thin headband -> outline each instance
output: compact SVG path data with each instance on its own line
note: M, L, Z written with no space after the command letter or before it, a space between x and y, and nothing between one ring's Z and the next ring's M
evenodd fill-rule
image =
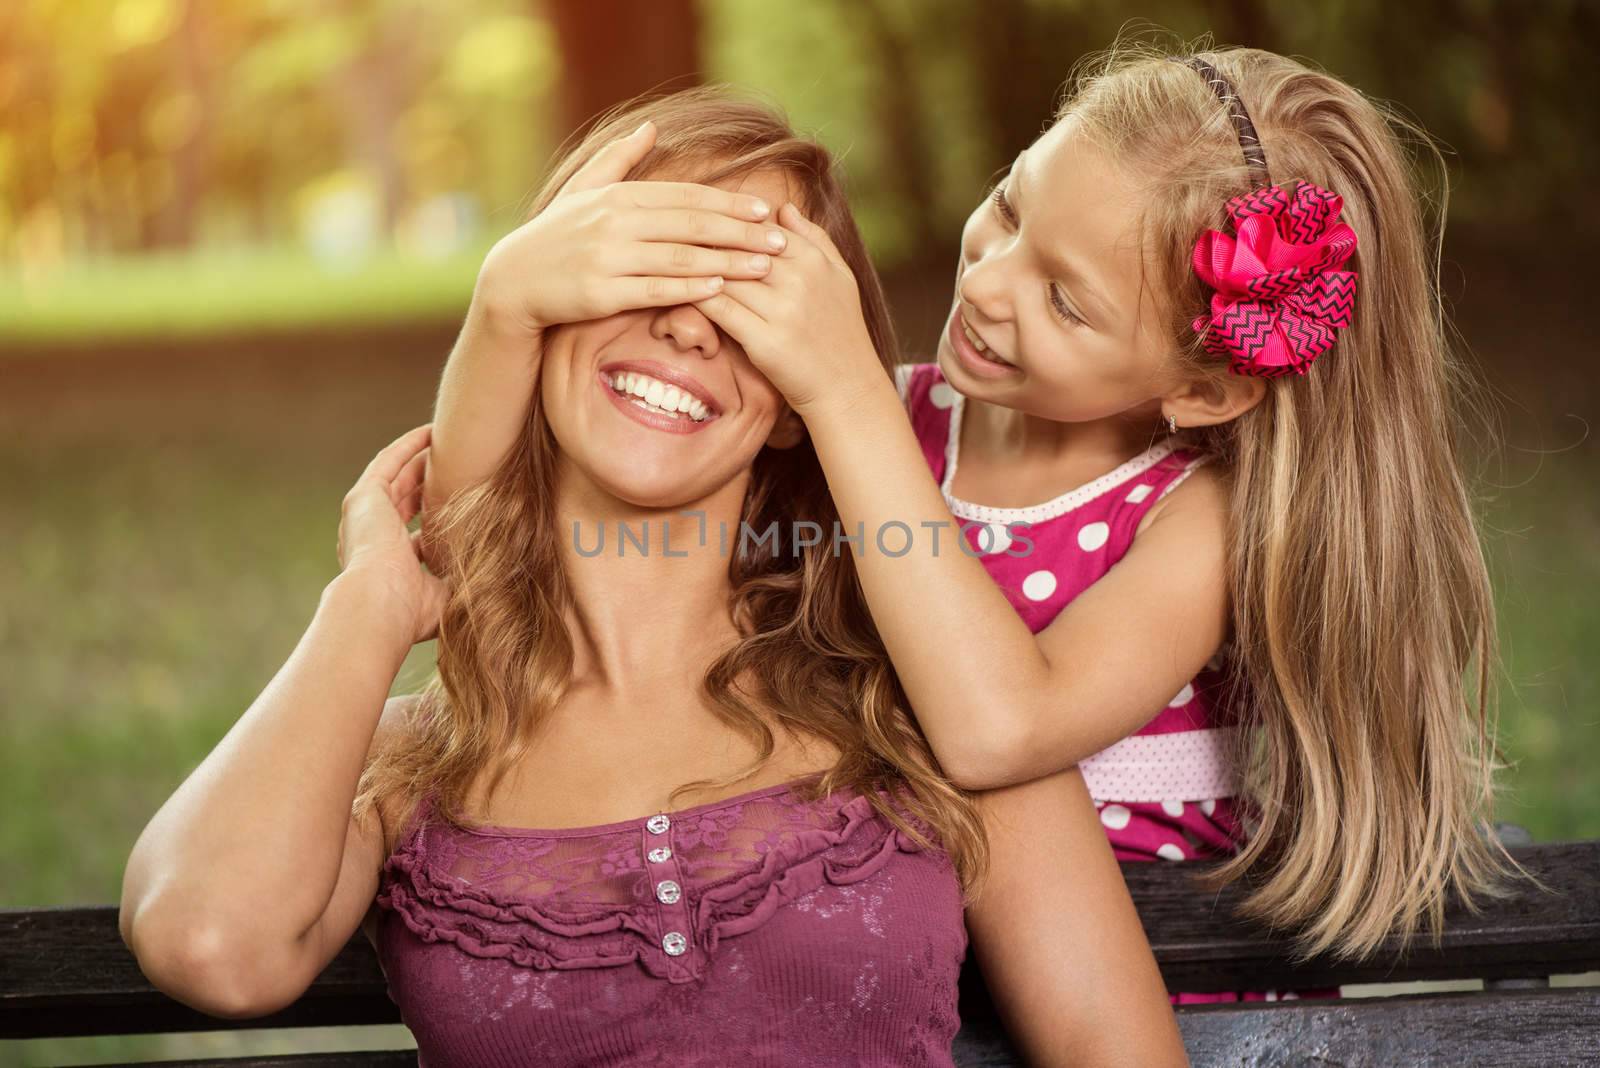
M1247 110L1231 84L1211 63L1198 56L1185 57L1174 56L1169 58L1192 68L1201 74L1221 102L1227 107L1247 164L1258 185L1270 185L1264 150Z

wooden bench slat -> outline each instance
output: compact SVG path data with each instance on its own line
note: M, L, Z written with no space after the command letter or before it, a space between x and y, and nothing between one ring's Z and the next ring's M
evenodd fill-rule
M1350 1068L1392 1068L1397 1065L1445 1068L1492 1065L1498 1068L1555 1068L1593 1064L1600 1047L1600 988L1572 988L1560 990L1475 994L1438 994L1355 999L1328 1002L1246 1003L1180 1009L1178 1018L1193 1068L1280 1068L1284 1065L1314 1063Z
M1490 998L1471 994L1422 995L1329 1002L1248 1003L1179 1009L1179 1024L1194 1068L1272 1068L1314 1060L1347 1068L1390 1068L1394 1065L1451 1068L1490 1064L1501 1068L1547 1068L1589 1064L1600 1045L1600 990L1580 988L1563 991L1518 992ZM144 1068L199 1068L210 1065L247 1068L413 1068L417 1058L414 1049L162 1062ZM1016 1068L1020 1063L1011 1049L992 1035L958 1045L956 1062L963 1068Z
M1525 978L1600 969L1600 841L1524 846L1510 851L1547 886L1548 894L1522 882L1509 899L1487 902L1479 915L1452 908L1438 948L1420 938L1402 959L1392 947L1378 952L1370 963L1356 964L1323 958L1301 963L1294 962L1287 942L1235 917L1245 891L1237 885L1209 894L1192 880L1200 864L1127 863L1122 869L1169 990L1199 992L1327 987L1352 983L1479 978Z
M129 1034L401 1022L397 1006L387 996L385 980L372 947L359 932L297 1002L281 1012L263 1017L235 1020L207 1015L173 1000L151 986L120 938L115 906L0 911L0 1039Z
M1481 977L1492 979L1532 977L1600 969L1600 841L1523 847L1512 851L1555 892L1546 893L1524 886L1510 899L1489 903L1480 916L1453 914L1441 946L1418 945L1403 961L1379 954L1380 964L1355 965L1324 960L1295 964L1285 943L1230 916L1241 893L1236 887L1208 897L1192 881L1199 864L1129 863L1122 867L1169 989L1193 991L1307 988L1357 982ZM296 1004L274 1016L230 1021L192 1011L151 988L120 939L115 906L0 911L0 1038L14 1038L394 1022L399 1020L371 946L359 932Z
M1600 988L1575 988L1498 994L1436 994L1322 1001L1257 1002L1181 1007L1176 1013L1192 1068L1282 1068L1287 1065L1336 1065L1340 1068L1469 1068L1553 1068L1594 1065L1600 1046ZM954 1052L958 1068L1019 1068L1024 1063L991 1019L959 1034Z
M113 1065L102 1065L95 1068L219 1068L333 1068L417 1068L417 1053L415 1049L399 1050L329 1052L309 1054L279 1055L255 1057L153 1062L130 1062Z

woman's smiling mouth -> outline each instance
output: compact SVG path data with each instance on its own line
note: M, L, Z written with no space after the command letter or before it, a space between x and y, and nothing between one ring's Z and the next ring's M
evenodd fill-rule
M658 365L642 362L613 363L599 370L598 378L607 395L620 410L645 426L676 433L693 433L705 427L720 414L702 385L687 376Z

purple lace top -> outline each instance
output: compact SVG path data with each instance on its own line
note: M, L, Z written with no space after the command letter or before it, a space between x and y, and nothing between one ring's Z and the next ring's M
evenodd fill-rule
M958 880L946 853L923 849L876 812L865 795L844 789L817 802L798 797L799 780L712 803L602 826L553 830L483 827L468 831L428 818L429 800L420 803L380 874L378 950L392 998L419 1045L419 1064L429 1068L477 1065L952 1065L951 1044L958 1027L957 981L967 942Z

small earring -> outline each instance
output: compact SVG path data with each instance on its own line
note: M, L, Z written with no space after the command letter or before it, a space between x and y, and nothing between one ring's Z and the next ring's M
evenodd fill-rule
M1178 432L1178 425L1175 416L1170 413L1166 415L1166 422L1169 433L1174 434Z

